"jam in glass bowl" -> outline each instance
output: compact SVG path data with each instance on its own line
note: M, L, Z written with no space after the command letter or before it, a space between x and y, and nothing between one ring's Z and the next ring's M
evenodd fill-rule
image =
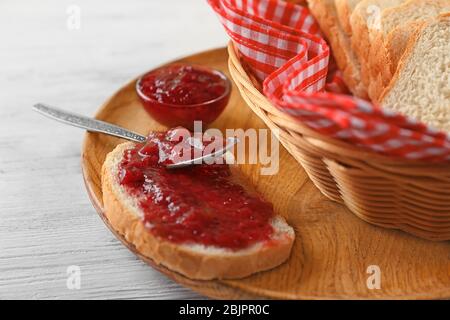
M231 91L231 82L222 72L206 67L181 64L173 64L156 69L147 73L137 80L136 87L137 93L146 111L156 120L167 127L182 126L192 130L195 121L201 121L204 126L214 121L221 113L228 103Z

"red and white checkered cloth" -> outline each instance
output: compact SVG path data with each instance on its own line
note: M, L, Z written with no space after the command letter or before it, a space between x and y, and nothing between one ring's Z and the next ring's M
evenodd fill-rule
M278 108L319 132L385 155L402 158L437 162L450 161L450 135L436 130L405 116L383 109L369 102L349 95L338 70L334 66L328 45L322 37L319 27L307 8L302 6L275 0L208 0L240 53L242 59L255 77L263 83L263 92Z

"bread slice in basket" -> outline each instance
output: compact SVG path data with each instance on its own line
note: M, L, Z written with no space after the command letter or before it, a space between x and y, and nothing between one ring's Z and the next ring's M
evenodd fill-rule
M342 71L344 80L346 84L354 95L363 98L367 98L367 90L361 80L360 66L359 62L351 48L350 39L340 25L336 10L336 6L334 0L308 0L308 4L311 12L318 22L321 28L332 48L333 55L340 70Z
M124 143L119 145L111 152L107 156L102 169L102 185L104 209L105 215L113 229L124 237L128 243L132 244L140 254L153 260L156 264L160 264L189 278L202 280L215 279L241 278L257 272L273 268L284 262L289 256L295 237L293 229L289 226L281 216L274 216L270 222L273 228L273 232L269 241L262 241L245 248L236 250L194 243L177 243L155 236L144 224L142 220L143 213L136 198L131 195L119 182L119 166L125 151L134 147L134 143Z
M335 4L340 24L344 31L350 36L352 33L352 29L350 21L350 18L352 13L355 8L362 0L335 0Z
M421 22L438 17L440 13L450 12L450 0L411 0L399 6L383 10L381 13L379 28L372 30L370 52L368 61L370 68L370 84L368 90L370 98L374 101L378 101L381 93L387 86L396 70L399 61L406 48L409 39Z
M382 11L388 8L395 7L406 1L404 0L364 0L359 2L354 9L350 18L350 22L352 31L351 42L351 46L357 57L361 67L361 79L363 82L369 93L371 83L370 80L370 72L369 59L373 30L379 29L380 18Z
M389 85L382 94L380 100L385 107L407 115L440 129L450 131L450 13L441 15L436 19L425 22L417 29L409 41L405 52L400 60L398 68Z

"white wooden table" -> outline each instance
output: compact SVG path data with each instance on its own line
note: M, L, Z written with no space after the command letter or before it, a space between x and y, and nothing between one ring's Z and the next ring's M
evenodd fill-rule
M227 38L214 14L204 0L131 0L127 1L95 0L55 0L27 1L1 0L0 5L0 299L24 298L28 299L148 298L152 299L201 298L197 294L172 282L140 261L114 238L93 209L84 188L80 166L80 153L83 131L50 121L31 111L32 104L39 101L90 115L119 87L142 72L171 59L226 44ZM81 286L79 290L67 288L67 268L72 265L79 266L81 271ZM76 13L80 9L80 26L78 30Z

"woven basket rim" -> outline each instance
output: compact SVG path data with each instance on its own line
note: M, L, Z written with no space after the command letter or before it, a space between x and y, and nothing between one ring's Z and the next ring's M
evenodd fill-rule
M308 127L297 120L292 121L294 118L287 114L283 113L271 104L271 103L255 86L253 81L247 73L242 65L236 48L231 40L228 46L229 59L238 72L241 79L236 79L235 75L232 74L234 81L237 82L255 95L258 100L264 101L266 107L277 116L290 119L292 124L290 128L301 134L311 144L337 157L343 157L369 163L374 163L378 168L386 166L391 168L397 166L404 169L404 174L408 176L408 172L412 169L426 169L427 173L432 175L445 173L450 174L450 162L428 162L421 160L407 159L392 157L380 154L370 150L366 150L335 138L332 138L321 134Z

